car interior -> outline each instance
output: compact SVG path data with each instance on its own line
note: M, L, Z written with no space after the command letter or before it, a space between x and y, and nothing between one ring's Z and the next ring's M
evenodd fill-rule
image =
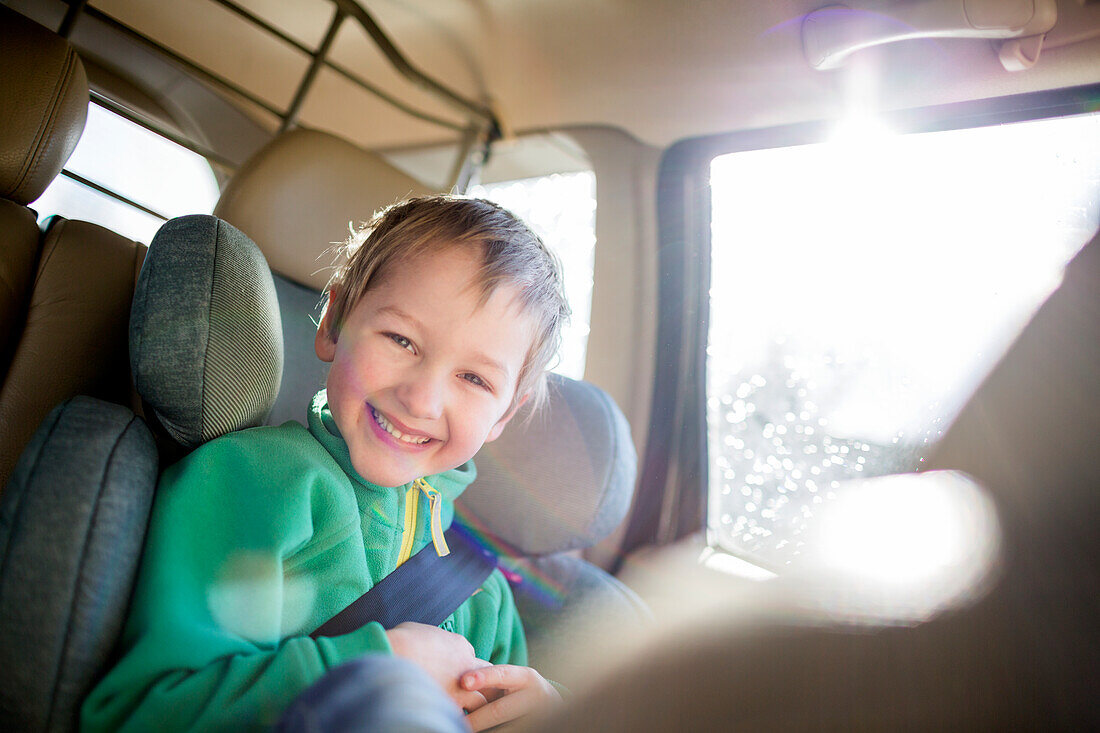
M562 261L572 313L545 407L518 419L475 457L479 477L457 505L457 520L498 557L523 620L533 666L571 691L561 708L531 727L540 730L891 729L1086 729L1095 725L1100 578L1094 450L1100 392L1100 4L1091 0L933 0L521 3L504 0L192 0L168 4L123 0L9 0L0 5L0 219L3 340L0 344L0 728L15 730L74 730L83 699L115 659L160 472L200 444L237 430L298 420L327 375L312 348L336 246L376 211L411 196L445 192L491 199L524 217Z

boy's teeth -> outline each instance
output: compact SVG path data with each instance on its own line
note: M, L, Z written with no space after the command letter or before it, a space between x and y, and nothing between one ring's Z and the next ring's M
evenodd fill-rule
M379 412L372 408L372 413L379 425L390 434L401 441L413 444L423 444L429 441L430 437L422 437L408 436L404 434L394 426Z

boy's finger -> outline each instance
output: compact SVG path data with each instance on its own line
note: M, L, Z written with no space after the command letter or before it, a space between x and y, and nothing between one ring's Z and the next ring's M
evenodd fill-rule
M531 690L520 690L514 693L504 696L472 712L467 716L466 721L475 732L489 729L520 717L532 711L538 704L537 696Z
M474 691L462 691L454 699L465 712L470 713L481 708L487 704L488 700L482 693Z
M461 677L461 684L464 689L471 690L480 690L486 688L494 688L509 691L518 690L530 684L532 671L530 668L512 665L495 665L468 672Z

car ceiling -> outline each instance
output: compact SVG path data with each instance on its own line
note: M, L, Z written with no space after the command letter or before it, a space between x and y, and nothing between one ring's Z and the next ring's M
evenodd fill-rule
M471 100L490 101L507 129L515 132L585 125L617 127L658 148L687 137L840 116L854 108L895 109L1100 82L1100 3L1090 0L1059 0L1059 19L1035 68L1010 73L1001 66L991 41L964 39L910 41L861 52L847 68L826 72L811 69L802 53L800 22L805 13L829 3L825 0L466 0L360 0L414 66ZM209 69L227 77L278 108L287 108L310 61L307 55L210 0L93 0L90 5ZM331 131L369 148L390 149L455 140L457 132L406 115L329 69L321 70L299 117L305 125ZM329 57L414 107L462 125L462 115L400 76L356 23L346 20L336 38ZM312 49L324 36L335 7L327 0L237 0L239 5ZM141 79L141 69L128 68L122 73L154 96L171 94L172 79ZM241 106L264 127L275 129L278 119L243 100ZM848 3L887 12L912 0ZM126 67L122 57L97 59L107 67ZM64 5L23 0L22 5ZM73 40L80 46L79 24Z

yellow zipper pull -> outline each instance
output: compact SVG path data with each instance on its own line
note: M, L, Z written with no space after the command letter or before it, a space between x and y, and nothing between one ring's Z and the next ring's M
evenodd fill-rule
M416 487L408 490L405 497L405 507L402 537L402 541L396 565L398 567L408 560L412 553L417 526L418 501L420 493Z
M431 533L434 546L438 556L443 557L448 555L450 551L445 539L442 527L442 495L422 478L414 482L429 499L431 518Z

